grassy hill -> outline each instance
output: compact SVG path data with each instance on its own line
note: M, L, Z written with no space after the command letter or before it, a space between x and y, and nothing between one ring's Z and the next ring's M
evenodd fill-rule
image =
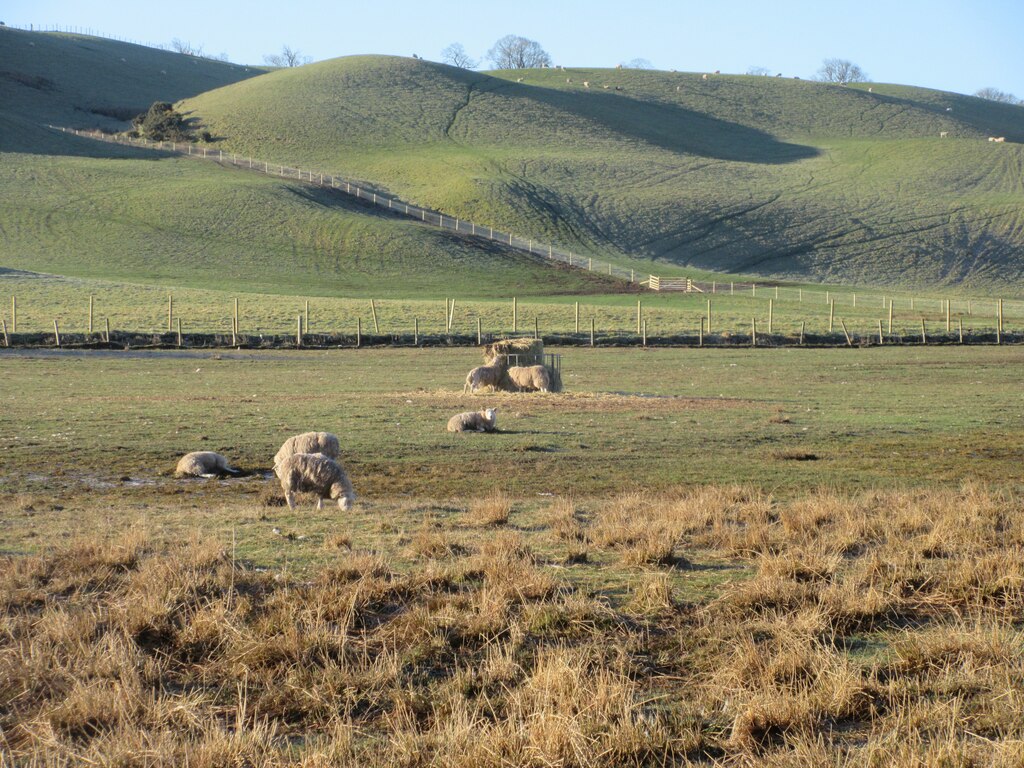
M508 296L511 285L524 295L588 293L620 289L620 284L576 271L554 269L515 252L437 230L324 191L186 159L76 138L47 129L45 123L123 130L126 124L110 115L137 113L156 100L171 100L260 74L245 67L96 38L0 28L0 243L0 267L82 277L288 294L406 296Z
M234 84L184 101L184 108L211 130L222 148L365 178L409 199L456 215L578 248L651 259L654 264L687 264L707 269L868 284L1013 290L1023 279L1024 197L1022 188L1024 109L948 93L894 85L841 87L806 81L628 70L551 69L479 73L416 60L372 56L337 59ZM986 142L988 135L1006 136L1005 145Z

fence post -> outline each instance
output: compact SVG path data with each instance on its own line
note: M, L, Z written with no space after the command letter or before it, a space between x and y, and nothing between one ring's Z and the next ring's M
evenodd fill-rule
M592 257L588 257L588 270L592 272L593 266L593 261Z
M418 317L414 317L414 345L418 346L419 328Z
M640 335L641 331L641 323L642 313L641 300L638 300L637 303L636 321L637 327L637 334Z
M962 316L959 320L959 342L962 346L963 342L963 321Z
M730 282L730 295L733 295L734 293L734 283L732 282Z
M577 300L575 303L575 333L578 334L579 332L579 303Z
M374 327L375 334L379 335L379 327L377 318L377 314L375 309L375 305L374 298L370 300L372 319L373 319Z
M91 294L89 298L88 323L88 333L92 335L93 329L93 320L94 298Z
M300 313L297 317L296 342L296 347L301 349L302 343L303 317Z
M590 339L590 346L593 347L595 346L595 320L592 316L591 322Z
M177 345L180 349L182 346L182 336L181 321L180 317L176 318L177 326Z
M54 318L53 323L56 347L61 347L60 335L59 337L58 321Z
M834 329L834 300L830 300L829 304L830 308L829 317L829 333L832 333Z
M455 306L456 300L452 297L449 314L447 320L447 330L449 334L453 325Z
M17 332L17 305L16 296L12 295L11 300L12 325L11 330L12 334Z
M948 298L946 301L946 334L950 333L951 329L951 303Z
M805 325L805 321L801 321L799 340L799 345L804 345Z
M921 335L922 345L927 343L926 335L925 320L922 316L921 321Z
M709 335L712 331L712 311L711 300L710 297L707 301L707 331Z
M997 342L1001 344L1001 338L1003 331L1003 299L999 298L998 301L998 314L997 337Z
M768 330L768 334L771 335L773 332L773 306L774 300L769 298Z
M756 318L752 318L752 346L756 348L757 341Z
M232 318L231 328L232 342L231 346L237 346L237 325Z
M878 331L879 345L884 344L884 341L882 327L882 322L880 318L878 321Z
M889 300L888 325L888 333L891 334L893 333L893 299L891 296Z
M756 297L756 283L752 283L752 297Z
M648 346L647 345L647 323L645 318L642 324L642 342L644 347Z
M358 349L361 345L361 317L357 317L357 325L356 346Z
M517 300L514 296L512 301L513 319L513 327L512 329L513 333L517 332Z
M845 325L845 321L841 318L841 324L848 346L852 346L852 341L850 336Z
M236 336L239 332L239 300L236 296L234 300L233 333L233 336Z
M537 317L535 315L535 321L534 338L535 340L540 338L539 335L539 321Z
M482 322L480 317L478 315L477 320L477 342L478 346L482 345Z
M105 327L105 342L109 344L110 342L110 333L109 318L105 317L104 319Z

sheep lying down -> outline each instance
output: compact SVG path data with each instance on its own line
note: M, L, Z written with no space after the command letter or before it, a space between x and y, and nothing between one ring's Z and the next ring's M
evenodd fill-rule
M356 497L352 485L344 469L334 460L320 453L297 453L285 458L275 469L279 477L286 501L290 509L295 509L295 493L300 492L311 492L317 494L317 510L322 509L322 499L337 500L339 507L343 510L349 510Z
M219 477L227 474L238 475L240 471L229 466L226 458L221 454L210 451L196 451L184 455L178 462L175 473L175 477L194 476L208 478Z
M450 418L447 425L447 432L492 432L496 430L496 408L489 408L483 411L459 413Z

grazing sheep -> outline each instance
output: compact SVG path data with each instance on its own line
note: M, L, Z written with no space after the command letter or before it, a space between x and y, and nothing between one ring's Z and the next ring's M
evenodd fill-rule
M452 416L447 423L447 432L491 432L496 431L496 408L489 408L483 411L475 412L465 412Z
M566 81L567 84L571 84L573 82L571 78L567 78Z
M590 86L589 81L584 80L583 83L584 88L589 89Z
M996 137L989 140L996 142L994 143L1004 143L1005 141L1005 137Z
M873 87L869 87L868 90L869 93L873 93Z
M941 131L939 135L940 135L940 138L946 138L948 135L948 131Z
M531 366L512 366L507 369L508 378L513 386L519 391L535 391L548 392L551 388L551 377L546 367L539 365Z
M522 77L518 77L520 78L517 78L516 82L519 83L523 82L523 78Z
M286 458L294 454L310 454L319 453L329 458L336 459L340 456L340 447L338 438L333 433L323 432L309 432L291 437L286 440L274 457L274 469L280 478L279 467Z
M473 393L479 388L489 386L496 389L504 375L507 367L507 358L499 354L491 364L474 367L467 375L463 391Z
M184 455L176 465L175 477L194 476L208 478L217 477L227 474L239 474L239 470L234 469L229 466L226 458L221 454L210 451L196 451Z
M341 510L348 510L356 498L352 485L344 469L332 459L320 454L296 453L286 457L279 466L278 473L289 509L295 509L295 492L312 492L318 494L317 509L322 509L322 499L337 500Z
M706 80L705 81L708 79L708 75L705 73L706 74L702 74L702 80Z
M602 88L606 90L610 89L611 86L607 85L603 85Z

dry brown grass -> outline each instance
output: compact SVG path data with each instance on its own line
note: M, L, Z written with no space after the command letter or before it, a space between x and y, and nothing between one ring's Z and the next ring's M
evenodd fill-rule
M0 757L11 765L181 765L630 766L653 765L1014 766L1024 761L1024 523L1019 495L969 484L955 490L866 492L849 496L824 491L785 501L743 487L702 487L659 496L632 493L605 499L555 499L524 527L511 526L507 514L524 502L496 496L468 502L469 513L428 517L389 553L359 549L347 535L333 534L321 546L328 564L299 580L284 569L264 570L234 561L230 547L202 539L159 545L138 531L102 540L78 540L38 557L5 558L0 565ZM737 563L709 598L696 599L689 585L723 563ZM563 555L568 549L592 559L587 583L575 582ZM479 510L495 507L506 524L498 526Z

